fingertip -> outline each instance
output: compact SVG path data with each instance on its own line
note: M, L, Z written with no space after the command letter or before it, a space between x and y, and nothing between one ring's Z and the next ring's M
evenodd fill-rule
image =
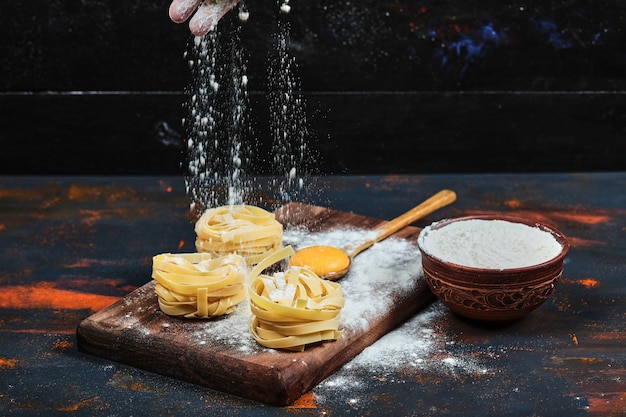
M205 35L213 29L214 23L199 19L192 18L189 23L189 28L191 33L196 36L200 37Z
M203 3L199 5L195 14L191 18L189 22L189 28L192 34L196 36L203 36L215 28L221 18L237 4L240 0L231 0L221 3ZM174 0L174 2L188 3L195 0ZM201 0L197 0L198 4Z
M202 3L195 14L191 18L189 22L189 28L192 34L199 36L204 36L216 26L221 16L219 7L216 5L209 5L206 3Z
M176 23L181 23L187 20L197 8L201 0L173 0L168 10L169 16L172 21Z

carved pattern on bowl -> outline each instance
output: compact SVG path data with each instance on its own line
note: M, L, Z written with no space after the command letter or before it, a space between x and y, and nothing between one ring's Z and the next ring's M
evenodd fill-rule
M431 289L435 295L451 308L477 312L499 311L508 315L518 312L526 312L530 309L534 309L548 299L555 289L562 274L562 270L549 281L506 289L502 288L486 288L482 289L474 287L471 288L443 281L425 271L425 275Z

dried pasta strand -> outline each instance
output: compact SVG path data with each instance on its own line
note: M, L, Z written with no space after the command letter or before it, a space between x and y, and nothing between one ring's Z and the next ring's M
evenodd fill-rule
M321 341L338 340L342 335L343 331L331 331L312 333L299 336L285 336L273 331L264 329L253 315L250 321L250 327L253 337L259 343L266 347L277 349L282 349L301 352L305 350L306 345L316 343Z
M326 321L306 322L304 323L300 322L296 324L289 325L279 324L259 320L259 323L263 323L261 327L265 330L273 331L285 336L297 336L311 333L327 331L331 330L334 331L338 328L340 319L338 315L336 318Z
M303 351L307 345L324 341L336 340L342 336L343 331L338 329L340 322L340 314L345 302L340 284L336 282L321 279L314 272L307 268L292 267L283 272L279 272L272 275L262 275L261 272L270 265L279 262L294 253L290 246L272 254L257 265L250 274L249 283L250 309L252 313L249 323L250 332L258 343L269 348Z
M197 236L195 244L197 252L206 252L218 256L230 253L236 253L244 257L249 265L254 265L266 258L268 254L282 247L282 239L283 227L275 218L274 214L255 206L247 205L229 205L209 209L205 211L195 224L195 231Z
M208 318L228 314L242 301L246 298L247 294L245 283L246 273L245 261L240 255L232 254L220 257L214 258L208 253L196 253L174 254L167 253L153 256L153 271L152 276L156 282L155 290L160 308L165 314L190 318Z

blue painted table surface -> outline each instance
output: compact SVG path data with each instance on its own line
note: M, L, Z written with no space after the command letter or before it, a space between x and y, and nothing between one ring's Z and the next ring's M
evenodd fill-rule
M288 407L273 407L85 354L77 349L75 330L81 320L150 281L152 255L173 250L193 251L193 218L182 177L0 177L0 414L10 416L252 415L291 416L467 415L496 416L625 416L626 410L626 172L584 173L365 176L320 177L312 181L306 202L382 219L391 219L442 188L455 190L458 201L415 223L419 228L442 218L471 214L502 213L533 218L554 225L570 239L571 248L566 260L563 277L551 298L534 312L516 323L494 327L459 318L436 301ZM388 349L388 361L381 360L380 349Z

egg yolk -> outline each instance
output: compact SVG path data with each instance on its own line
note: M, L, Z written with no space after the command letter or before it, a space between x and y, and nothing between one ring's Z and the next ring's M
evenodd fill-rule
M303 266L307 267L321 277L334 273L342 271L350 265L350 260L346 253L340 249L328 246L312 246L297 251L290 259L289 265L294 266Z

